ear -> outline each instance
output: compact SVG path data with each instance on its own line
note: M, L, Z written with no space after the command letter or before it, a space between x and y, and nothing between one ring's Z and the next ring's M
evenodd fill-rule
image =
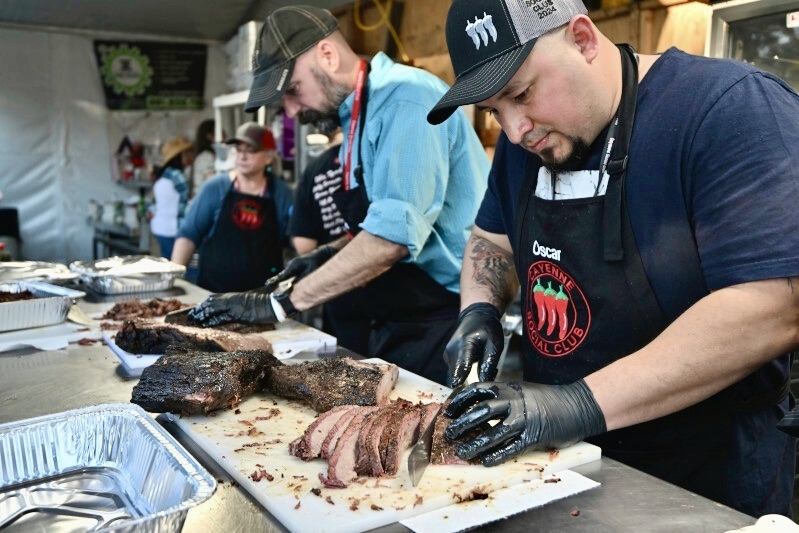
M340 54L333 42L327 39L322 39L315 45L317 64L330 75L338 69L340 62Z
M568 32L572 37L575 44L579 49L581 54L585 57L586 62L591 63L598 54L599 42L598 30L587 16L583 15L576 15L570 22L568 28Z

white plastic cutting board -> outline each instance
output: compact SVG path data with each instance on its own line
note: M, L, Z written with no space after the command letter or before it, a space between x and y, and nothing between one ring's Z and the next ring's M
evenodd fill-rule
M405 458L396 477L362 477L343 489L325 488L318 475L327 472L327 462L320 459L305 462L288 454L288 444L303 433L316 416L316 412L300 403L262 393L246 400L235 410L218 411L215 416L180 417L173 415L163 415L173 422L197 445L221 466L248 492L292 532L354 532L368 530L473 498L474 493L485 494L504 487L540 482L545 475L599 459L602 451L597 447L583 442L557 452L532 452L497 467L430 465L416 488L411 485ZM401 369L399 379L391 397L420 402L442 401L449 394L449 389ZM272 480L253 481L252 476L262 470Z

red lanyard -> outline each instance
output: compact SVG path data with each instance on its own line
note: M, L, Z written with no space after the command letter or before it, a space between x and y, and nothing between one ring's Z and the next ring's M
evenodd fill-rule
M358 121L360 114L362 95L365 81L367 62L361 59L358 76L356 82L354 99L350 125L348 135L348 143L345 161L344 172L344 190L350 190L350 185L352 148Z

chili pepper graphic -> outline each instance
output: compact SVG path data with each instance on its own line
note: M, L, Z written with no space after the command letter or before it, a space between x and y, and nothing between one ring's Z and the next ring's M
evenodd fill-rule
M538 327L539 331L543 330L546 323L546 319L547 315L545 305L544 287L541 284L541 279L540 277L536 279L536 283L533 289L533 297L536 305L538 317Z
M548 287L544 292L544 300L547 316L548 325L547 326L546 335L551 335L556 325L558 313L556 305L556 291L551 286L552 281L548 281Z
M563 289L562 283L558 292L555 298L555 305L560 322L559 340L562 340L566 337L568 325L568 321L566 312L569 299Z

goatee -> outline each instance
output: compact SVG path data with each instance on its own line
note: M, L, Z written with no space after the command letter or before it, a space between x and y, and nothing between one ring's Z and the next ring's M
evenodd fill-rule
M590 147L585 141L578 137L574 137L570 139L573 148L566 158L559 161L554 160L551 149L546 149L541 152L541 158L545 167L553 173L566 172L582 169L589 155Z

